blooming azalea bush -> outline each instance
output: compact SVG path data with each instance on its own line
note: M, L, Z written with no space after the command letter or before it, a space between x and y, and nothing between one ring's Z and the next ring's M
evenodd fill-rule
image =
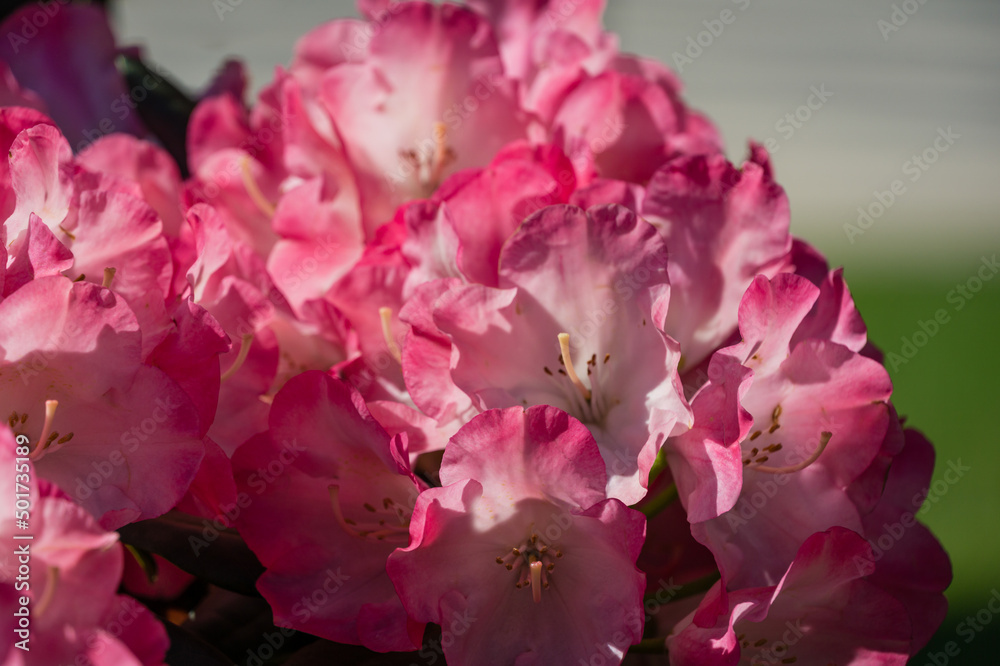
M30 546L0 561L0 588L9 624L4 663L188 663L209 653L201 637L240 663L372 663L372 653L402 653L398 663L507 664L903 663L927 642L944 617L950 562L935 538L914 519L910 499L930 482L934 448L894 413L891 383L839 270L789 232L789 206L764 148L752 142L742 165L728 162L712 123L685 105L676 76L658 63L619 53L616 37L601 28L602 0L470 0L467 5L361 0L362 20L334 20L301 37L291 62L247 105L238 66L229 65L189 115L185 161L176 161L140 123L75 146L66 136L88 127L92 105L54 105L80 92L53 76L44 57L7 55L0 137L9 157L0 164L0 347L1 445L17 510L1 518L8 542ZM95 96L119 94L110 33L82 31L102 44L89 63ZM61 7L56 36L68 40L96 17L91 7ZM241 622L261 630L253 639L231 629ZM895 547L872 549L889 530Z

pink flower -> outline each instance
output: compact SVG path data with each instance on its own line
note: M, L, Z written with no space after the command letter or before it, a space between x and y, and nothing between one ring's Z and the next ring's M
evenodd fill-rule
M748 382L738 391L740 405L750 416L753 425L744 420L733 440L739 442L716 455L738 454L741 462L728 461L725 475L704 475L699 483L742 488L734 507L722 502L716 507L728 512L693 525L694 536L713 549L728 587L748 587L774 584L791 561L802 542L810 535L839 525L862 533L860 514L847 489L864 472L878 454L889 425L888 399L892 388L884 367L837 343L821 339L797 339L799 327L804 323L809 331L817 322L808 315L824 310L817 302L821 291L803 277L784 273L771 280L759 275L747 292L740 306L741 343L716 352L711 369L722 375L717 383ZM723 375L723 367L736 368L729 376ZM748 380L742 368L752 370L752 380ZM697 515L702 521L711 514L706 511Z
M506 76L489 23L478 14L458 5L415 2L398 5L361 49L343 52L355 45L348 40L327 40L325 51L345 58L322 74L318 94L357 174L359 194L368 232L391 218L396 207L408 200L429 195L451 172L485 164L508 142L526 136L527 117L519 108L513 83ZM300 44L315 50L317 36L307 35ZM293 63L292 74L297 75L298 66Z
M28 439L38 474L66 488L108 530L133 521L158 516L171 508L186 491L204 454L197 412L186 393L161 370L141 363L141 335L136 319L124 301L109 290L56 275L31 280L0 303L0 335L5 353L0 369L5 381L0 391L8 425Z
M274 399L270 414L270 429L239 447L232 460L239 492L251 501L237 521L241 533L267 569L257 587L272 606L277 624L299 629L336 641L362 645L378 651L416 649L423 629L408 618L385 571L386 558L396 548L407 544L410 513L421 484L410 471L404 434L390 437L369 413L360 395L350 386L314 370L291 379Z
M746 289L757 275L772 276L786 268L792 240L788 233L789 217L788 202L783 190L775 183L767 154L761 147L751 143L751 158L738 170L721 155L702 155L677 159L665 165L654 175L647 188L641 214L661 230L670 252L671 305L665 326L666 332L680 344L683 354L682 371L695 366L728 338L736 329L738 307Z
M82 278L97 284L112 280L116 292L125 298L139 319L143 330L144 357L169 331L167 299L171 291L172 264L169 245L156 212L143 201L141 189L136 183L86 170L74 159L67 141L54 126L39 122L18 133L9 147L10 185L15 205L5 222L8 244L18 243L34 214L72 254L72 265L59 268L74 279ZM114 269L110 276L104 271Z
M905 664L909 654L910 629L906 610L901 603L876 587L867 578L875 568L871 561L872 551L861 537L847 529L836 527L809 537L797 552L793 562L775 585L742 590L726 594L719 583L708 593L696 612L679 624L667 642L671 665L799 664L828 663L887 666Z
M122 576L123 552L116 533L105 531L61 490L37 477L27 456L30 448L5 425L0 426L0 462L9 472L0 483L0 491L12 498L27 494L27 508L24 512L27 528L16 526L13 510L0 520L0 536L10 545L0 557L0 602L9 638L5 640L3 663L15 665L70 663L87 663L103 666L162 664L168 645L166 633L159 621L133 598L115 594Z
M644 577L634 566L645 533L643 516L604 496L605 468L593 437L577 420L550 406L487 411L471 421L450 441L440 470L443 487L426 490L419 496L410 527L411 544L389 556L388 571L408 612L417 621L439 623L452 640L442 642L447 660L453 664L572 663L599 654L616 664L627 647L641 638Z
M453 283L430 306L434 324L451 342L451 382L469 396L477 409L546 404L566 410L592 429L608 468L608 495L633 504L644 495L647 476L662 441L678 424L689 425L690 415L676 371L680 354L674 342L660 331L668 299L666 247L655 229L621 206L596 207L587 212L571 206L551 206L528 218L506 243L500 257L499 289ZM456 409L440 404L454 395L443 372L428 376L444 384L408 382L415 403L430 414L450 413ZM412 375L424 370L418 365Z

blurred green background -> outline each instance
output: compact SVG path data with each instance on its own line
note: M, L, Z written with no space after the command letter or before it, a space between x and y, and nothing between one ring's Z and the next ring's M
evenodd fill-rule
M1000 590L1000 451L997 422L1000 417L997 384L1000 374L1000 354L993 346L1000 324L1000 276L989 282L958 311L947 299L949 292L976 274L982 257L970 256L967 264L931 272L919 270L919 262L910 270L881 271L847 268L847 280L869 328L869 338L887 352L900 353L904 337L912 340L922 321L932 320L937 309L947 309L951 318L911 359L894 369L888 364L894 384L894 399L901 416L908 416L908 425L922 430L937 448L937 461L934 480L942 479L950 459L972 468L922 516L951 555L955 577L947 594L950 604L949 617L926 650L910 663L933 664L927 651L942 653L947 642L954 641L961 652L949 663L968 664L996 664L1000 653L1000 616L993 618L988 609L982 615L993 620L971 639L970 628L958 633L960 623L984 610L994 590Z

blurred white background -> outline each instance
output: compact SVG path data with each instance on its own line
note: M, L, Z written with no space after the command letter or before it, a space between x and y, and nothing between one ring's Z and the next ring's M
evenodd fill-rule
M788 192L793 210L792 232L817 244L835 262L856 271L935 271L1000 249L1000 43L1000 1L983 0L846 0L839 2L776 0L611 0L605 24L619 34L622 50L661 60L680 72L688 104L707 113L723 131L730 160L743 160L747 138L771 142L778 179ZM115 19L121 44L144 43L148 56L191 90L203 85L223 58L237 54L249 65L254 92L270 80L275 64L288 64L295 39L322 21L357 15L351 0L123 0L115 5ZM895 180L900 180L894 202L851 242L844 224L857 225L860 207L879 212L877 191L885 203ZM934 141L950 127L951 139ZM923 154L934 164L912 162ZM812 97L814 88L828 98Z

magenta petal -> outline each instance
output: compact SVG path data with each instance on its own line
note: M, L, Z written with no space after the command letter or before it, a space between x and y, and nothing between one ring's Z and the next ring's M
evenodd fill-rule
M37 215L31 212L27 230L9 248L12 258L6 270L6 276L2 286L2 292L5 297L32 279L59 274L73 265L73 253L59 241Z
M909 653L909 629L905 607L864 578L872 571L870 548L858 534L841 527L810 536L801 546L793 563L776 586L738 590L721 599L718 587L707 596L703 606L723 604L723 611L712 626L709 622L713 614L697 612L677 627L667 643L672 663L680 665L782 663L825 663L835 660L839 663L903 666Z
M645 217L661 228L671 252L670 275L672 290L671 306L665 330L680 343L685 355L685 367L695 365L728 337L735 328L737 307L756 274L774 275L783 267L790 247L788 202L782 189L772 180L768 163L758 156L745 163L740 172L719 155L679 158L661 168L650 182L642 212Z
M740 404L750 387L753 373L730 357L719 354L713 356L708 375L714 379L693 398L694 426L679 436L669 439L665 445L669 465L690 522L695 523L713 518L731 509L739 497L743 479L743 467L740 447L736 445L748 435L752 424L752 417Z
M467 478L476 479L483 487L484 496L493 498L505 506L508 495L514 499L536 497L577 506L588 507L604 499L605 474L604 465L592 435L580 422L554 407L542 405L526 409L515 407L503 410L490 410L474 418L454 436L446 449L440 473L442 484L447 485ZM510 468L509 460L519 460L517 468ZM499 507L495 510L501 515L508 509Z
M406 525L419 488L411 472L399 437L392 439L371 416L359 394L347 384L313 370L289 380L275 398L270 415L270 430L247 441L233 456L233 466L239 493L252 501L239 519L239 530L267 569L257 585L272 606L278 624L297 628L337 641L363 645L378 651L411 650L416 647L410 635L408 619L385 572L386 559L393 549L409 542Z
M31 213L35 213L54 233L70 212L73 194L71 152L69 145L57 128L47 124L38 124L24 130L14 140L9 149L10 169L10 185L16 195L16 207L6 222L9 243L15 239L28 224Z
M470 479L444 488L428 490L419 498L412 525L413 543L389 557L388 570L408 611L415 619L436 622L451 630L456 640L444 650L450 664L549 664L588 659L597 652L616 664L628 646L640 640L643 621L641 597L645 582L633 563L642 539L644 519L615 500L603 501L584 513L567 513L542 500L520 500L509 518L483 530L474 514L482 486ZM532 528L564 553L551 572L551 586L541 592L540 603L533 603L531 591L514 587L519 571L508 571L495 560L523 540Z

